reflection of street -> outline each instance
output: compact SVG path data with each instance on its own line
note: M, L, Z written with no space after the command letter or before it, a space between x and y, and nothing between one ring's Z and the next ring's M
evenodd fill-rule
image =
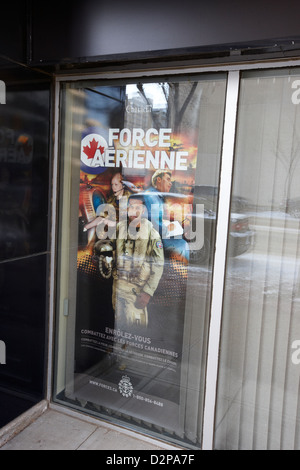
M243 298L252 303L261 301L261 295L270 299L273 295L277 303L280 297L281 309L285 298L290 303L298 290L298 280L300 260L300 247L298 239L300 221L286 214L271 212L258 213L253 216L249 214L250 226L255 231L255 243L249 252L234 258L229 258L227 263L225 293L227 297L227 302L236 298L242 300ZM239 304L240 314L243 314L243 305ZM248 304L244 308L248 310ZM287 310L290 311L290 305Z
M229 260L227 266L222 326L218 397L220 412L216 420L216 427L220 436L225 432L222 425L233 426L238 422L240 426L240 449L248 445L249 431L252 435L257 449L264 449L267 444L257 438L266 428L267 423L272 423L278 431L273 442L269 442L269 448L277 448L282 437L280 428L290 429L290 416L297 416L298 402L299 375L300 369L292 364L292 342L300 338L300 310L299 279L300 257L292 256L281 256L282 246L277 238L275 251L275 236L271 244L272 253L262 252L263 245L257 246L254 251ZM289 244L288 251L289 255L297 246ZM261 241L265 242L264 237L260 237Z
M250 294L249 289L249 284L251 284L251 295L274 295L278 300L278 295L286 295L290 301L294 292L300 265L300 259L294 259L289 257L281 258L280 256L263 254L250 253L249 253L230 259L227 266L226 289L228 295L233 294L239 298L246 296L248 300Z
M300 259L286 258L282 259L278 256L268 256L264 254L257 254L250 252L234 258L230 258L227 264L225 292L229 295L234 295L234 297L240 299L245 298L249 299L250 294L249 289L251 289L251 295L275 295L278 299L279 289L281 294L285 295L290 299L297 289L297 278L300 267ZM189 274L188 278L189 292L200 297L204 297L208 295L211 287L209 282L211 274L211 267L195 266L189 266ZM242 305L239 305L240 313L242 313Z
M259 212L253 215L248 214L250 222L251 228L254 229L256 235L255 240L255 253L276 255L287 257L285 256L293 257L297 256L298 244L298 238L300 226L300 219L295 218L283 212L275 211L267 211L263 212Z

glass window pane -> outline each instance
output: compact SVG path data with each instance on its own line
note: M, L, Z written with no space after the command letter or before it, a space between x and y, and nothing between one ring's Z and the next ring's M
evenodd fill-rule
M55 388L53 399L91 414L120 422L200 448L211 281L226 84L226 75L211 75L127 83L123 81L110 83L90 81L64 84L62 95L61 170L59 255Z
M249 72L242 76L238 117L229 245L229 252L233 251L233 245L238 234L233 232L238 226L243 233L243 225L249 222L250 230L255 233L255 242L247 253L228 259L226 273L217 403L215 445L216 449L299 449L299 346L300 334L299 311L299 237L300 209L299 188L300 166L299 152L300 140L300 107L298 97L300 71L285 69L281 71Z

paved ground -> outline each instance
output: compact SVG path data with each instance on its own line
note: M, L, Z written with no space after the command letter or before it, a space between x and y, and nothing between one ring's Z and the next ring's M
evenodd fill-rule
M124 430L124 432L119 428L99 423L89 422L56 410L48 409L22 431L1 447L0 450L155 450L172 449L172 447L148 438L144 439L141 435L141 440L131 432Z

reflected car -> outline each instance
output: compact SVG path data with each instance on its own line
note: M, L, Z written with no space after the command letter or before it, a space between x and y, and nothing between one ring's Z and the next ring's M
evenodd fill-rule
M175 192L165 193L160 193L167 204L176 207L177 204L192 204L193 208L192 215L193 232L196 230L197 218L204 217L204 221L203 246L198 249L190 249L190 263L202 265L211 264L214 252L217 216L218 194L218 188L214 186L203 186L194 186L191 194L183 194ZM247 199L237 196L233 196L231 202L231 209L229 235L228 254L231 257L235 257L247 252L254 245L255 239L255 232L249 226L249 219L243 211L250 211L251 207ZM204 206L204 211L198 214L196 210L197 204ZM194 240L187 240L188 242Z
M196 204L204 204L204 243L202 249L198 250L192 250L190 254L190 262L197 264L209 264L212 260L214 249L216 229L218 198L218 188L214 186L201 186L195 186L192 191L193 197L193 206L196 207ZM232 196L230 218L228 253L229 257L235 257L245 253L255 244L255 232L249 226L249 219L245 213L251 209L250 203L247 199L237 196ZM197 217L193 210L193 218Z

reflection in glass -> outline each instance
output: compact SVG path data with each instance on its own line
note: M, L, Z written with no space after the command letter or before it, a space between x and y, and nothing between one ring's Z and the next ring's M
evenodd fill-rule
M156 82L103 84L88 82L64 85L63 108L64 123L61 145L62 168L59 291L55 399L94 414L120 420L192 446L200 447L211 277L217 209L217 200L226 84L226 76L217 75L187 80ZM200 246L193 245L197 225L206 233ZM202 212L195 209L197 204L205 207Z
M255 242L251 251L228 260L227 264L217 402L215 448L223 449L299 449L299 365L293 358L295 341L300 340L299 305L299 191L300 162L299 153L300 106L293 103L293 83L299 76L298 69L294 71L251 73L244 73L241 83L241 95L239 104L232 206L233 211L236 195L242 197L243 210L249 221L250 229L255 232ZM233 240L229 239L228 249L232 250Z
M35 89L32 85L26 89L7 89L7 105L1 106L0 121L0 223L1 227L0 246L0 262L33 254L47 250L47 231L48 191L48 169L49 91L45 89Z

